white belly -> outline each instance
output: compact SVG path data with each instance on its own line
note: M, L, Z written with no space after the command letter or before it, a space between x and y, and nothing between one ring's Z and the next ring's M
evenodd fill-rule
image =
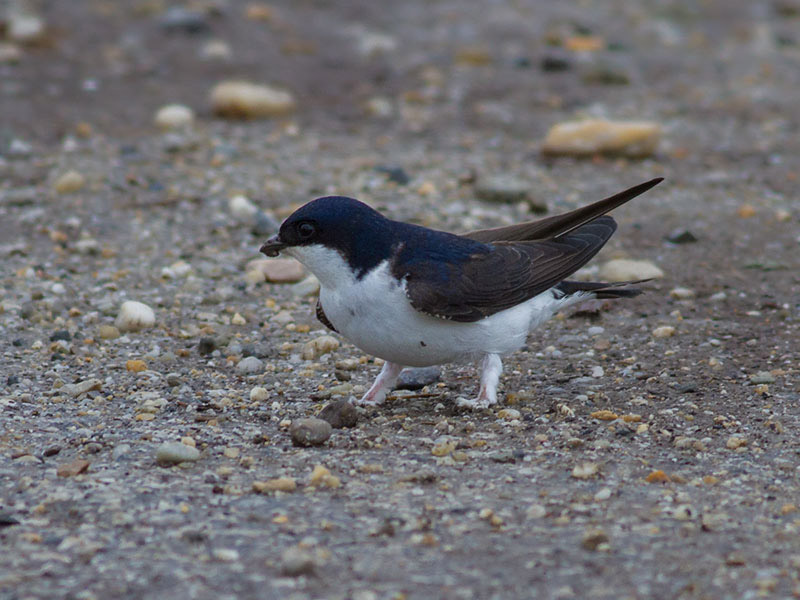
M405 294L404 284L399 285L389 271L388 261L383 263L360 279L354 277L350 268L337 252L315 245L292 248L286 251L305 264L321 280L320 302L327 317L342 336L367 353L401 365L417 367L469 360L488 353L505 355L524 346L529 331L547 320L562 306L575 300L556 299L549 290L521 304L472 323L463 323L432 317L414 310Z
M520 305L475 322L465 323L436 318L416 311L408 301L403 286L397 284L388 271L388 266L384 265L350 285L331 288L323 286L320 293L320 301L327 316L340 333L365 352L398 364L417 367L468 360L487 353L506 354L523 347L535 316L546 311L548 319L554 313L547 308L556 303L551 293L547 292Z

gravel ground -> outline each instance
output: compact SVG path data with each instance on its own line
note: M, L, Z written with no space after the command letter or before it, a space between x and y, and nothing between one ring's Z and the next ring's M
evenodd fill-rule
M0 598L354 598L788 598L800 596L799 209L800 137L800 4L791 0L682 2L523 2L276 3L198 2L199 13L170 14L160 1L31 4L48 29L32 43L5 35L17 58L0 60L0 549ZM248 266L275 221L318 194L356 195L396 218L456 231L532 218L537 206L562 211L656 176L667 181L617 212L620 230L585 274L614 257L648 260L665 271L638 299L589 305L553 320L507 361L497 408L472 413L456 407L456 398L475 394L477 375L472 365L447 366L422 389L395 392L382 407L359 409L356 427L337 428L321 446L295 447L289 430L330 403L362 392L381 367L344 340L308 343L328 333L314 318L313 284L263 283ZM540 145L551 125L580 116L653 120L664 129L658 151L648 158L543 158ZM283 86L296 96L295 112L277 119L234 121L213 117L207 92L230 77ZM493 204L477 198L476 187L498 175L527 184L527 200ZM164 134L152 123L156 110L173 102L196 110L194 125ZM153 309L155 326L131 332L117 317L128 299ZM227 42L229 58L207 58L212 40ZM692 243L665 242L676 230L693 234ZM5 3L6 16L25 4Z

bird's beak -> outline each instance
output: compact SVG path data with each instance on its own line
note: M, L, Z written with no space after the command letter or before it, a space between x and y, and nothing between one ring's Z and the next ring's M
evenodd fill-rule
M270 257L275 257L279 255L280 251L286 247L286 244L280 241L279 234L276 234L267 240L260 248L260 252Z

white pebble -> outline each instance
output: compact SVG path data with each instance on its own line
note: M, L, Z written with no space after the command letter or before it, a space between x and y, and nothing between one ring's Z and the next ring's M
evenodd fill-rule
M676 328L671 326L661 326L654 329L652 333L653 337L658 338L665 338L673 336L676 332Z
M292 293L297 297L301 297L312 296L318 294L320 289L320 281L313 275L309 275L304 279L291 287Z
M236 195L229 199L229 209L234 218L241 223L248 223L252 221L258 211L258 207L254 204L244 195Z
M603 326L594 326L590 327L589 327L588 331L587 331L589 335L597 335L601 334L605 331Z
M670 290L670 296L675 299L681 300L685 300L694 298L696 294L692 289L682 287L678 287Z
M153 310L145 304L135 301L126 301L122 305L115 321L116 327L122 332L130 332L155 326L155 315Z
M594 378L600 378L604 376L604 371L603 367L599 366L594 366L591 371L591 376Z
M614 259L602 265L599 270L599 277L603 280L612 282L662 278L665 274L661 269L651 262L646 260Z
M267 400L269 396L269 391L265 388L260 386L256 386L251 389L249 396L251 401L258 402L262 402Z
M35 15L12 11L8 11L11 13L8 20L6 34L10 40L22 43L28 43L36 41L43 36L45 29L45 25L41 18Z
M155 124L160 128L166 130L186 128L190 126L194 120L194 111L190 108L184 105L178 104L170 104L160 108L156 113L154 120Z
M213 551L213 557L222 562L234 562L239 560L239 553L237 550L228 548L218 548Z
M612 494L612 490L608 487L604 487L596 493L595 492L594 499L596 501L604 501L610 498Z
M197 461L200 457L200 452L195 448L179 442L165 442L158 447L156 454L156 459L159 464L174 464L191 461Z
M253 374L263 372L264 365L263 361L254 356L250 356L243 359L238 363L237 368L238 371L244 374Z
M210 40L201 47L200 54L201 58L205 60L218 60L222 61L229 60L232 56L232 51L229 45L224 40Z

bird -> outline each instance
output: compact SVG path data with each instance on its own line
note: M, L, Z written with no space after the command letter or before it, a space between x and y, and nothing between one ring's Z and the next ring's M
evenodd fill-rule
M606 243L618 227L614 219L606 213L653 188L663 180L661 176L570 212L512 225L457 234L389 219L363 202L344 196L325 196L306 203L284 220L278 231L259 248L268 258L284 254L299 260L321 283L315 314L323 324L369 354L385 360L379 374L358 405L381 405L404 368L481 361L480 390L475 399L459 398L458 404L471 409L485 409L497 403L497 389L502 369L502 358L524 347L529 334L561 310L585 300L639 296L643 280L613 283L573 281L566 279L586 264Z

